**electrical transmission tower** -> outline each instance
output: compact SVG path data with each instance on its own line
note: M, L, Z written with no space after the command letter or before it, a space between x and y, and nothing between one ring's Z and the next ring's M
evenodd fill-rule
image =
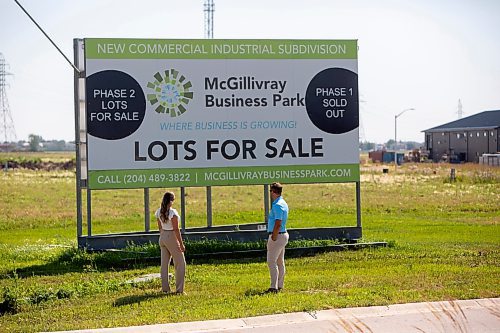
M7 75L13 75L6 71L6 62L4 57L2 53L0 53L0 140L2 139L6 142L12 141L16 141L16 136L14 126L14 124L10 110L6 90L7 84L6 79Z
M464 113L463 110L461 101L459 98L458 103L457 113L458 115L458 119L461 119L462 118Z
M204 7L204 22L205 38L209 39L213 39L213 22L214 4L213 0L205 0Z

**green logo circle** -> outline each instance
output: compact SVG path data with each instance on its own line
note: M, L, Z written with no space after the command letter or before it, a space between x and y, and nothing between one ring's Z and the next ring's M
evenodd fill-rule
M192 85L184 76L174 69L164 70L164 76L159 71L154 75L155 81L151 82L148 82L147 87L151 89L152 93L148 94L147 98L151 105L156 106L154 110L158 113L164 113L173 117L179 116L187 111L187 105L193 97L193 92L191 91Z

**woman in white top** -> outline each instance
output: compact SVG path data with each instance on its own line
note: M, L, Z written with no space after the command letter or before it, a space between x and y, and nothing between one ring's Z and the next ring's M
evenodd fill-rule
M185 249L179 228L179 214L172 206L175 196L173 192L166 192L163 197L161 207L156 211L155 215L157 219L158 226L160 233L159 243L161 251L161 269L162 291L166 293L170 293L170 288L168 278L168 274L170 259L173 258L175 270L176 292L182 294L184 291L184 285L186 264L184 254Z

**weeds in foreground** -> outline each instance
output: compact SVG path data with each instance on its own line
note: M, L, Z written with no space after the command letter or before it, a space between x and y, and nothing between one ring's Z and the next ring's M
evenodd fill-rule
M38 305L46 302L64 299L78 298L100 294L105 294L131 288L134 284L116 279L98 278L91 281L75 281L54 287L48 287L42 284L38 284L31 285L27 288L23 288L19 277L15 275L10 280L8 286L4 287L1 293L2 301L0 301L0 316L7 313L14 314L28 310L31 306Z
M35 274L29 267L8 274L9 283L0 294L0 315L6 313L15 314L27 309L31 305L35 305L50 301L63 299L78 298L104 292L117 291L122 290L136 286L136 284L115 279L98 279L90 281L74 282L53 288L40 285L35 285L25 289L20 286L20 278ZM149 257L159 257L153 265L158 265L160 252L158 244L147 244L140 246L131 245L122 251L112 251L90 252L83 249L73 248L66 249L58 256L53 257L53 261L46 267L51 267L50 271L59 271L70 270L88 273L126 268L147 266ZM233 241L203 240L201 241L186 241L186 248L188 252L198 254L217 253L238 251L263 250L267 247L265 241L245 243ZM327 246L340 244L339 240L298 240L289 242L288 248ZM47 271L38 271L38 274L47 274ZM131 259L134 259L134 264L130 265ZM41 270L40 266L35 269Z

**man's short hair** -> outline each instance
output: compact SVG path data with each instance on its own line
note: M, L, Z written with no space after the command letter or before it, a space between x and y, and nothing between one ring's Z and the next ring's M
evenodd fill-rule
M270 186L271 191L272 191L277 194L281 195L282 194L283 186L278 182L273 182Z

